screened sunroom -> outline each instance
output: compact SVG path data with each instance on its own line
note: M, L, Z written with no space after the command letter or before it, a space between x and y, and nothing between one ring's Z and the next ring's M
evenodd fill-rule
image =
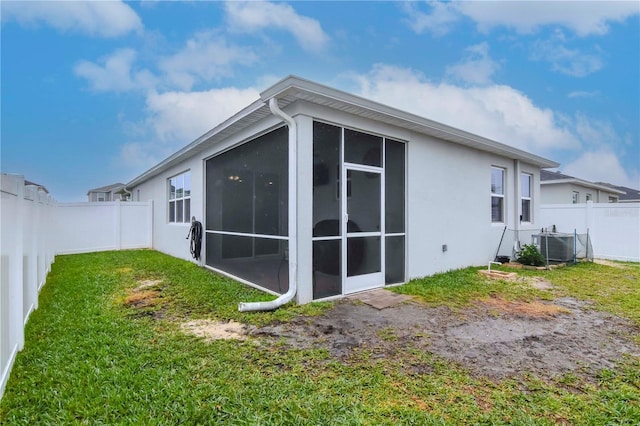
M312 141L312 157L307 164L298 164L298 169L313 168L312 181L308 189L312 194L312 208L306 217L295 213L298 221L307 222L312 228L312 250L310 259L297 258L299 264L309 263L311 275L305 280L298 274L301 286L306 280L312 285L312 299L321 299L404 281L405 235L405 144L400 141L320 121L313 121L311 137L299 139ZM289 144L287 127L280 127L206 160L206 265L278 294L289 290L289 240L288 225L291 206L288 198L289 174Z

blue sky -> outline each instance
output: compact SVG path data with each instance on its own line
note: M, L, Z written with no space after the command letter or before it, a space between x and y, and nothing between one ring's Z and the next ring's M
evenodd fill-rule
M87 190L119 181L127 182L258 98L258 93L290 73L351 92L559 161L563 173L586 179L640 188L640 5L636 1L506 2L166 2L2 2L1 97L1 171L20 174L47 187L58 201L84 201Z

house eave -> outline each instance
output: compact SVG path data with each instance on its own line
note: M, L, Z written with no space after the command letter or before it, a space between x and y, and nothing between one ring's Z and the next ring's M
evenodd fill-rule
M558 163L536 155L481 136L477 135L404 111L367 99L294 76L290 76L260 93L263 103L274 97L278 98L282 107L298 100L303 100L318 104L366 118L411 130L416 132L470 147L480 150L519 160L545 168L551 168L560 167Z
M574 184L589 188L594 189L605 191L614 194L623 195L627 193L607 186L596 184L586 181L579 179L575 178L573 179L561 179L541 181L540 183L541 185L564 184Z
M178 151L168 157L156 165L135 178L126 184L127 189L133 187L159 174L194 154L203 151L209 144L223 140L230 135L249 126L270 114L268 106L260 100L257 100L236 114L221 123Z
M289 76L260 93L260 99L245 108L129 182L124 186L131 188L159 174L189 157L241 130L246 128L269 115L268 101L272 98L278 98L280 109L292 103L301 100L329 107L347 113L396 126L479 150L518 160L544 168L560 167L558 163L525 151L449 126L370 100L294 76Z

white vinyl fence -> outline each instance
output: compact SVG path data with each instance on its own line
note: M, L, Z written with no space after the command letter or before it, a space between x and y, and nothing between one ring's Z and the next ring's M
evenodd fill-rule
M55 206L52 217L54 225L53 230L53 236L56 254L84 253L111 250L146 248L152 247L152 213L151 202L126 202L114 201L110 202L60 203Z
M56 254L63 254L152 247L152 202L57 203L48 194L34 186L25 186L24 176L1 174L0 238L0 398L2 397L9 374L17 353L24 346L24 327L31 312L38 308L38 293L44 284Z
M589 201L585 204L564 204L542 205L540 211L541 218L540 222L547 226L555 225L559 232L571 232L575 229L579 233L586 233L588 229L594 252L594 257L608 259L640 262L640 203L594 203Z

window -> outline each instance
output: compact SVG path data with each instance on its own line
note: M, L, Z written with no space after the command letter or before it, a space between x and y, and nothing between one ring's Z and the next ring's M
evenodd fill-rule
M586 195L586 201L592 201L592 194L588 193Z
M577 191L573 191L572 194L572 203L574 204L578 204L580 201L579 196L579 192Z
M501 168L492 167L491 176L491 219L493 223L504 223L504 180L505 170Z
M520 184L521 186L521 191L520 195L521 199L521 214L520 218L521 222L532 222L531 206L532 200L532 186L533 176L522 172Z
M618 201L618 197L613 196L609 196L608 199L609 199L609 203L617 203Z
M169 223L190 223L190 195L191 190L190 177L190 171L185 172L169 179L169 207Z

